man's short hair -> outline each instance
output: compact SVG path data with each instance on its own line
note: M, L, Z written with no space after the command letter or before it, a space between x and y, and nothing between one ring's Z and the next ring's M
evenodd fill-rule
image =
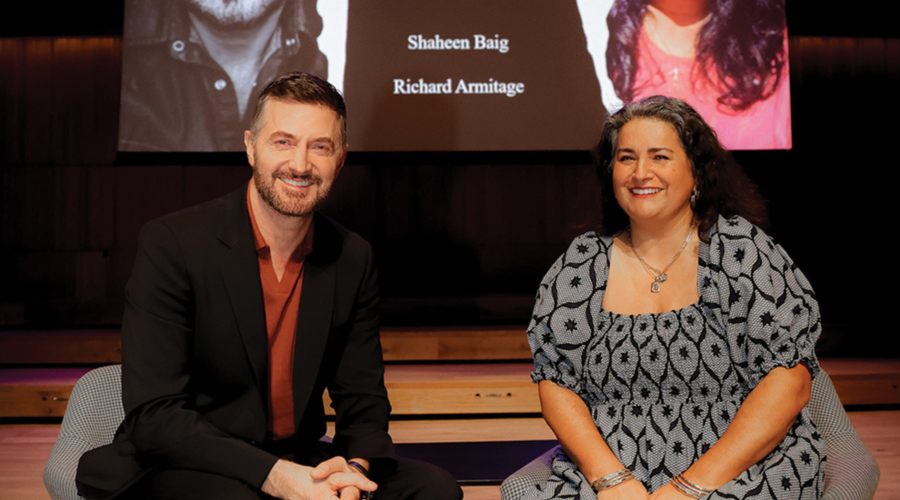
M269 83L259 96L250 126L250 131L255 144L263 125L263 117L268 99L278 99L291 102L323 105L334 111L338 115L341 137L341 148L345 147L347 143L346 109L343 97L337 89L326 81L312 74L300 72L293 72L281 76Z

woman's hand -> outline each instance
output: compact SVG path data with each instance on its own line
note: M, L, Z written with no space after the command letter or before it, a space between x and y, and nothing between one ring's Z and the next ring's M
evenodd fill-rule
M688 500L692 498L679 490L670 482L664 485L655 491L649 497L650 500Z
M640 481L633 478L600 492L596 495L598 500L646 500L650 498L646 489Z

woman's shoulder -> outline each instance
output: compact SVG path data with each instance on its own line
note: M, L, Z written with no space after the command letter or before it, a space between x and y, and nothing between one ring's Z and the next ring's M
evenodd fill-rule
M709 233L710 239L718 236L730 239L741 236L755 238L759 233L766 235L763 230L745 218L739 215L734 215L730 217L719 215L716 223L710 229Z
M707 266L714 275L721 273L732 279L742 276L752 277L752 281L768 280L770 275L800 274L793 261L783 248L766 232L743 217L735 216L728 218L720 215L718 221L710 230L708 252L701 251L701 264Z
M565 268L580 267L589 262L597 261L600 256L600 264L605 265L608 260L609 250L613 242L613 237L601 235L592 230L575 237L566 250L556 260L545 275L542 284L546 285L552 282Z
M565 252L561 257L568 263L576 262L580 262L594 257L601 253L607 253L613 241L613 237L601 235L594 231L589 231L574 238Z
M762 229L739 215L728 217L719 215L717 222L710 229L708 233L709 247L709 260L713 262L721 261L730 257L735 258L739 261L743 261L747 251L752 249L754 253L760 252L766 254L779 253L778 247L774 240Z
M570 305L583 302L591 297L594 292L605 283L608 275L609 258L609 250L613 242L613 237L600 235L592 231L576 237L545 274L538 288L532 320L547 317L562 304Z

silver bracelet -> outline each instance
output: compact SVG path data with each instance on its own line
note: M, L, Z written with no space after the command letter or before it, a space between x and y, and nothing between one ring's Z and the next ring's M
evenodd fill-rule
M597 493L610 488L628 480L633 478L632 470L627 469L622 469L602 477L592 482L590 487Z
M698 499L713 492L714 491L702 487L684 478L683 474L680 474L671 480L672 484L683 493L693 498Z

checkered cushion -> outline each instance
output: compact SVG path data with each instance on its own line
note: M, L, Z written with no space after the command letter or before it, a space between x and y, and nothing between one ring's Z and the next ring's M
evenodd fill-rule
M826 462L825 485L823 500L842 500L869 499L873 498L881 474L877 464L854 429L840 401L830 378L823 371L813 381L812 394L809 406L809 414L826 441Z
M115 431L124 418L121 393L121 365L111 365L95 369L87 373L76 383L70 396L59 434L44 469L44 483L52 500L76 500L83 499L76 492L75 478L78 462L82 454L90 450L112 442Z
M857 500L873 498L880 476L878 465L861 440L852 425L838 397L830 378L824 371L820 371L813 381L808 413L826 442L826 458L825 490L821 500ZM546 482L551 473L552 457L557 448L553 448L517 471L501 484L501 500L519 500L527 489L535 484Z
M501 484L501 500L519 500L524 494L527 489L535 484L546 484L551 474L552 457L559 447L557 446L549 450L514 473Z

